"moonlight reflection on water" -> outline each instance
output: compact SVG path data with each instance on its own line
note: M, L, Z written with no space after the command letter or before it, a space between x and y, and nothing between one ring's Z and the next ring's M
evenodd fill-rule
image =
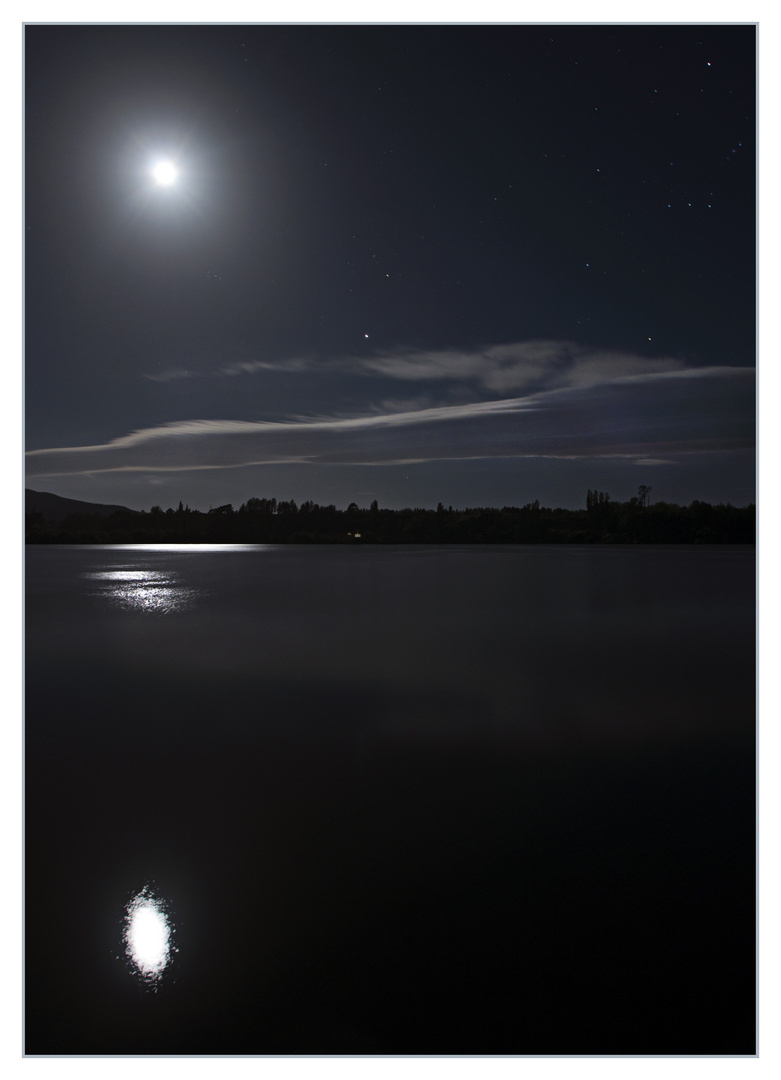
M178 575L162 571L142 569L113 569L85 574L86 578L99 582L98 594L116 605L144 612L165 614L186 609L190 607L198 591L180 585Z
M156 989L176 950L172 944L173 927L163 901L156 896L148 885L134 896L127 906L124 923L124 941L126 955L135 973L149 986Z

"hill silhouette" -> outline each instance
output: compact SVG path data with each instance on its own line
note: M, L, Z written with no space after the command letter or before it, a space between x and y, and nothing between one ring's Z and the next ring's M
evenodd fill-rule
M94 503L66 498L45 492L41 492L25 488L25 514L40 514L44 522L54 524L60 523L70 516L79 514L100 515L108 515L119 512L130 514L140 513L119 505Z

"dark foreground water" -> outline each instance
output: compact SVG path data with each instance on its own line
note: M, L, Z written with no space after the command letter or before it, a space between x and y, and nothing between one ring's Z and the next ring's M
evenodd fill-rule
M27 551L26 664L26 1052L36 1054L742 1054L755 1052L754 548L382 547L33 547Z

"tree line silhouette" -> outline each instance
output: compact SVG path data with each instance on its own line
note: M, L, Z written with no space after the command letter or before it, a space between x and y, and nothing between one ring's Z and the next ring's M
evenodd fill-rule
M176 509L153 506L150 511L115 510L109 513L74 513L55 523L34 510L26 514L26 543L249 543L358 544L587 543L755 543L755 505L738 508L728 503L715 505L695 500L687 506L650 501L650 487L640 486L638 495L625 502L613 501L608 493L588 490L585 509L572 510L540 506L538 499L521 506L455 508L439 503L436 510L421 508L381 509L375 499L367 510L353 502L344 510L311 502L279 501L275 498L250 498L236 510L230 503L204 511L194 510L180 502Z

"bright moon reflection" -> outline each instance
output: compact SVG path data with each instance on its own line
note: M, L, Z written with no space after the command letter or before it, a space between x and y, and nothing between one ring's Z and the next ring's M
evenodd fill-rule
M155 163L152 169L152 175L157 184L163 186L169 186L175 183L178 175L178 171L175 165L169 160L162 160Z
M115 605L146 613L169 614L182 611L192 606L199 594L197 590L185 587L179 582L179 575L172 572L157 571L144 568L115 568L86 573L81 576L99 583L97 593Z
M172 958L173 949L171 939L173 929L163 904L152 892L148 885L128 903L125 916L124 939L126 954L136 972L144 982L155 987Z

